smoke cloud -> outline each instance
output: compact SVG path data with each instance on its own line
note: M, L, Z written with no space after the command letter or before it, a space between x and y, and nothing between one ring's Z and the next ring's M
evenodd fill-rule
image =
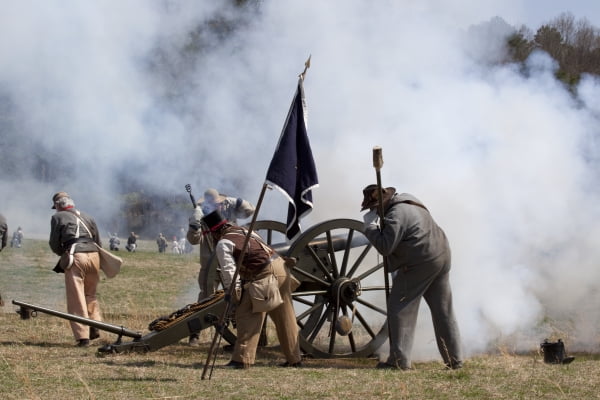
M594 241L599 233L598 153L600 80L586 76L577 88L577 99L552 76L556 65L546 54L534 53L528 61L525 74L510 65L490 67L485 61L499 55L503 32L489 31L481 47L473 45L468 30L498 15L516 25L524 20L522 1L433 1L263 1L243 14L218 2L144 1L106 2L24 1L3 4L0 19L0 92L22 118L11 126L23 132L16 156L27 160L40 152L61 161L61 169L47 174L62 185L44 184L21 171L18 179L1 174L2 212L29 232L47 235L52 193L66 189L82 209L98 217L115 211L114 193L121 181L139 182L163 192L182 193L185 183L192 183L198 197L207 186L256 201L306 58L313 57L304 83L309 111L308 130L321 184L313 193L315 210L303 223L304 228L332 218L360 218L361 189L375 180L370 150L376 145L383 146L383 183L421 198L448 235L453 251L452 281L457 312L467 355L493 350L503 340L518 350L534 350L544 337L560 333L572 349L598 351L599 253ZM415 359L437 356L426 309L423 305ZM287 204L278 193L268 192L259 218L284 221ZM193 33L202 36L202 55L193 52ZM219 29L200 32L197 27L208 20ZM234 32L223 20L239 20Z

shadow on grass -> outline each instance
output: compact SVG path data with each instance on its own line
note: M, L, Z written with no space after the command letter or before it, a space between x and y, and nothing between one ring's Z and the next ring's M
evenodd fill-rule
M130 361L120 362L113 360L107 360L100 363L110 367L117 366L124 367L147 368L152 368L158 365L163 366L186 369L200 369L204 367L204 363L191 363L187 364L183 363L168 362L160 361L162 362L157 362L153 360L137 361Z
M116 381L127 382L177 382L177 379L171 378L154 378L150 377L142 378L130 377L132 378L117 377L119 378L104 378L96 379L94 380L101 381L105 381L112 382Z
M75 343L71 344L64 343L48 342L42 342L20 341L4 341L0 343L1 346L29 346L49 348L51 347L68 348L72 348L76 347Z
M108 366L152 368L158 365L169 367L185 369L204 369L204 362L175 362L164 361L165 352L170 357L188 357L192 354L197 354L203 361L207 358L208 347L204 344L199 347L192 348L183 343L178 343L161 349L160 361L151 360L131 361L124 360L122 356L127 357L126 353L115 354L113 359L111 354L103 355L102 358L107 357L101 362ZM299 369L318 370L338 369L343 370L374 370L379 360L375 357L367 358L314 358L309 355L303 354L302 365ZM280 349L279 345L257 348L256 363L250 368L266 368L289 369L279 367L286 360ZM221 348L218 352L216 361L213 369L224 369L232 353ZM440 373L450 371L441 364L435 364L434 369L440 368ZM413 371L421 370L421 365L414 365ZM151 352L147 353L147 357L152 357Z

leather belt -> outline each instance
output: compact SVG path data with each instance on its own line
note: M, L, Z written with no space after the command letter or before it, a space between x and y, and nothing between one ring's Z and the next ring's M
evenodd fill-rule
M254 280L256 276L264 272L265 268L266 268L274 261L280 257L277 253L275 253L259 268L251 272L249 270L247 273L243 273L244 276L241 279L243 283L247 282L252 281Z
M70 239L63 243L62 244L63 248L69 247L70 246L76 243L88 243L93 241L92 238L84 237L79 237L81 238L76 238Z

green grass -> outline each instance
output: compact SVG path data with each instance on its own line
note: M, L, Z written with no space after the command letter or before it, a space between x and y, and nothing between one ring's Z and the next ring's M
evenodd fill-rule
M375 359L307 359L303 369L283 369L276 366L284 360L275 345L259 350L256 366L248 370L226 370L219 367L228 361L230 354L220 351L211 380L200 380L213 330L202 331L200 348L190 348L184 340L154 352L97 356L96 347L115 342L116 335L103 331L99 344L88 348L75 348L67 320L40 313L36 318L21 320L10 300L16 299L62 311L66 310L63 276L50 271L58 258L50 252L45 241L26 240L22 249L6 249L0 253L0 290L6 303L0 315L0 399L311 399L600 399L600 359L599 355L579 354L571 365L545 365L539 353L515 354L505 351L469 358L462 370L450 371L443 369L440 361L415 363L414 370L401 372L374 369ZM103 279L99 286L99 296L105 321L147 334L147 325L158 316L168 314L195 300L198 251L187 255L158 254L154 242L142 242L137 253L118 252L125 259L121 272L114 280ZM270 343L277 345L271 329Z

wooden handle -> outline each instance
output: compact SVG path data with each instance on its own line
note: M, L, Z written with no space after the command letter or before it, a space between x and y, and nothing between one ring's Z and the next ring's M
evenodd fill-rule
M380 146L375 146L373 149L373 165L376 170L380 170L383 166L382 149Z

